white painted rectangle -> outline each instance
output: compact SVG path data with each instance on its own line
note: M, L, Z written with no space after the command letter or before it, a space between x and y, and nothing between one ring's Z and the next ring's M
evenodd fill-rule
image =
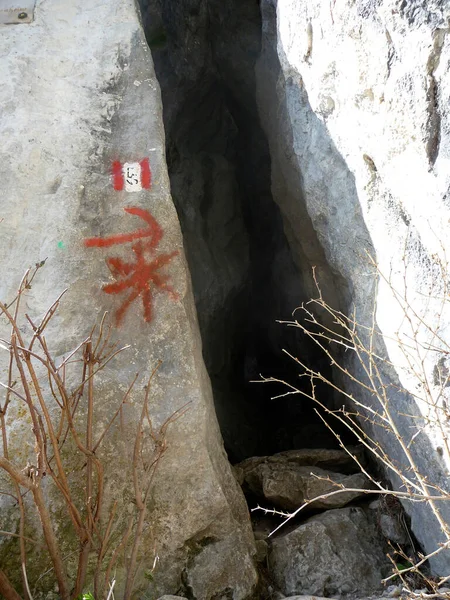
M125 191L130 192L134 192L142 190L141 177L141 165L137 162L132 163L123 163L123 172L125 187Z

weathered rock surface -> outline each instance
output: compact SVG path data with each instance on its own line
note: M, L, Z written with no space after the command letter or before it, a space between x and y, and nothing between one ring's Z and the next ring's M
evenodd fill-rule
M217 391L217 407L231 453L246 456L263 445L294 447L319 432L303 420L305 408L291 399L282 404L247 402L246 381L273 366L272 345L282 340L273 322L316 293L310 273L313 264L326 300L370 323L373 309L385 342L376 345L380 356L387 350L398 370L383 370L382 381L392 382L391 395L400 432L410 437L410 421L402 415L418 412L401 385L421 396L394 338L407 322L385 283L376 288L364 257L367 248L400 291L407 281L414 310L426 309L429 326L420 348L428 348L430 330L448 341L448 305L442 306L448 248L450 168L450 54L448 1L357 0L353 2L245 0L142 0L156 26L152 51L169 59L160 71L166 103L167 156L189 256L210 371ZM38 278L28 296L26 310L37 320L62 288L69 288L55 326L48 331L48 343L60 358L82 339L105 309L117 316L126 310L115 338L131 346L127 363L115 364L100 377L99 423L107 422L136 370L144 375L160 358L163 362L152 387L152 412L156 427L187 401L191 410L168 430L168 450L160 464L151 501L151 530L141 547L143 572L153 565L155 550L161 559L152 584L142 578L142 590L154 596L188 587L200 600L229 594L236 600L250 594L256 579L251 557L254 547L244 501L228 467L213 408L177 216L170 197L159 91L148 49L131 0L93 3L65 0L53 5L37 0L34 24L1 27L0 45L1 113L0 299L10 299L26 266L47 258L44 276ZM137 231L142 221L123 210L134 207L150 213L164 229L157 255L172 255L151 301L131 300L129 280L117 294L106 294L101 288L117 279L104 261L132 261L140 250L127 245L87 248L82 241ZM447 485L448 459L440 432L427 423L410 448L431 482ZM149 157L153 187L131 193L111 187L112 162L135 162ZM444 537L422 503L411 506L413 530L428 552ZM424 360L426 380L434 396L448 400L447 363L428 351ZM119 499L119 514L132 507L123 460L111 451L114 474L109 500ZM29 428L12 410L7 424L17 445L16 459L21 467L31 458L21 444ZM406 463L394 440L377 431L395 462ZM432 560L436 571L448 576L450 560L444 551ZM137 423L138 388L130 397L129 423ZM257 60L258 116L256 112L254 66ZM361 375L349 352L344 363ZM310 355L296 339L289 339L293 348ZM311 577L311 587L332 587ZM7 556L14 540L1 541ZM313 464L314 468L331 469L320 460ZM449 509L442 505L441 514L450 521ZM3 376L7 368L7 355L0 367ZM167 294L169 278L176 294ZM409 265L405 281L403 258Z
M449 461L441 431L428 420L418 432L418 421L403 415L427 415L431 397L448 399L449 389L442 385L449 334L450 307L440 305L448 280L450 157L450 112L447 101L450 93L450 4L445 0L421 0L399 3L394 0L359 0L349 3L307 2L262 0L263 41L257 68L258 102L261 119L268 137L272 163L272 192L282 211L290 246L305 278L304 284L310 296L317 297L314 281L309 275L313 264L324 298L336 308L353 315L365 326L372 326L372 307L382 336L376 343L378 355L389 356L393 369L384 364L382 379L393 383L390 395L396 426L407 442L416 431L412 451L420 471L435 484L446 486ZM446 539L438 522L423 503L408 504L414 532L428 553ZM408 469L408 460L391 435L379 427L374 434L394 461ZM450 571L450 553L445 551L432 558L433 569L445 576ZM409 314L425 316L426 326L409 322L391 287L410 303ZM345 380L346 389L377 409L377 397ZM355 357L348 352L343 358L344 366L361 379L366 375ZM375 278L365 251L369 251L388 280L375 287ZM421 339L417 349L404 352L414 335ZM430 343L444 348L444 354L424 350ZM450 509L442 505L442 515L450 523Z
M166 165L160 94L147 44L132 0L88 3L66 0L53 4L37 0L34 23L0 28L0 94L1 112L0 299L12 299L26 267L47 258L45 267L26 296L26 310L37 322L64 287L68 289L53 327L47 331L47 343L57 357L63 356L83 339L107 309L115 325L112 340L131 345L127 355L97 377L96 418L100 432L111 417L136 372L141 376L130 398L126 418L132 431L139 417L144 382L159 359L162 363L151 390L151 411L156 429L174 412L189 401L189 411L167 430L167 449L155 477L144 538L139 549L142 573L136 581L142 592L156 595L179 591L183 572L199 598L204 600L231 588L234 599L245 598L257 582L253 562L254 544L244 498L229 468L213 406L210 383L202 359L200 338L177 215L171 199ZM151 215L162 228L162 239L145 260L172 255L160 272L159 287L152 281L151 315L146 314L142 294L127 302L132 285L115 294L106 294L101 287L121 277L109 271L106 260L117 257L131 264L140 278L131 243L86 248L84 240L134 232L146 226L139 217L123 211L131 207ZM118 534L126 528L128 508L133 509L128 462L114 430L109 455L108 503L117 500ZM152 185L131 191L114 189L111 174L113 161L134 162L149 158ZM34 455L24 450L29 428L12 409L6 418L11 444L21 438L14 460L21 469ZM19 578L20 566L10 564L13 539L1 537L0 552L8 551L8 561L0 559L3 568ZM142 574L152 567L156 551L160 561L151 584ZM9 354L1 354L1 381L5 380ZM1 336L9 334L2 320ZM117 318L121 307L126 309L122 319ZM169 281L175 292L168 294Z
M334 470L340 466L349 469L356 467L356 463L351 464L351 459L344 451L334 450L301 450L281 453L270 457L255 457L242 462L234 467L239 483L243 486L244 492L250 492L259 498L268 502L278 508L288 511L292 511L301 506L304 502L336 491L345 488L350 488L356 491L344 491L313 501L308 508L315 509L340 508L365 494L362 490L372 488L371 483L365 475L361 473L345 475ZM311 466L319 464L329 465L332 469L326 470L318 466Z
M259 456L251 457L234 466L234 471L240 484L242 485L245 472L262 464L271 464L271 465L292 463L298 466L315 466L335 472L347 474L353 474L360 471L357 463L348 453L343 450L337 449L317 448L302 448L300 449L290 450L263 457ZM362 464L365 465L364 450L362 446L348 447L349 452Z
M284 600L327 600L327 598L317 596L317 595L312 596L310 595L298 595L294 596L284 597ZM386 598L390 596L377 597L371 596L370 597L360 598L355 598L352 600L386 600Z
M295 510L305 502L318 498L308 506L313 509L340 508L365 494L361 490L370 489L370 482L364 474L356 474L348 476L323 470L317 467L296 467L292 465L279 465L275 467L266 464L256 468L246 475L245 481L250 491L277 507L289 511ZM343 491L335 494L331 493L344 488L350 488L355 491ZM320 497L332 494L328 497Z
M382 543L374 523L361 508L352 507L326 511L321 515L313 517L293 531L272 541L269 556L269 563L272 575L277 586L287 595L306 594L332 597L351 594L355 597L373 594L381 587L381 580L389 568L389 564L385 556Z
M374 511L380 529L384 537L392 542L405 546L411 543L411 538L406 525L405 512L399 500L393 497L382 497L370 503L369 509Z
M325 598L317 596L299 595L295 596L293 596L285 597L286 600L325 600Z

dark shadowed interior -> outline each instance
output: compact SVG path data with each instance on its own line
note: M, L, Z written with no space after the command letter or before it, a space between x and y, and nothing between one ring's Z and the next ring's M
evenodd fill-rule
M265 455L288 449L304 447L331 447L337 444L315 412L311 402L298 396L270 399L285 390L275 384L252 383L262 374L300 383L296 364L282 352L283 348L324 372L330 368L297 329L278 324L277 320L290 320L296 307L308 300L303 290L302 277L294 262L285 236L282 215L271 194L271 159L267 140L257 111L255 67L260 52L261 22L258 1L251 0L141 0L141 13L162 94L167 157L172 193L182 228L202 337L204 358L211 379L217 415L230 461L235 462L253 455ZM322 400L331 393L324 388Z

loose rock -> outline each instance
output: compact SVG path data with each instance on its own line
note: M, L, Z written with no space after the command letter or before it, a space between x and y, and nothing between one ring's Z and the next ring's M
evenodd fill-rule
M327 599L317 596L304 595L300 595L298 596L292 596L288 598L285 597L285 600L327 600Z
M346 595L350 594L362 596L375 593L381 588L381 580L389 570L389 564L383 550L383 545L374 522L363 509L354 507L331 510L310 519L293 531L272 541L269 556L269 564L273 578L277 586L287 595L302 593L326 596Z
M253 493L259 498L268 502L283 510L292 511L299 507L306 501L328 494L333 494L328 497L318 499L312 503L310 507L315 509L340 508L364 494L363 490L334 493L340 489L366 490L372 488L371 483L365 475L361 473L347 475L313 465L326 465L336 468L337 464L347 470L351 468L347 455L347 463L343 459L343 451L316 450L312 451L307 450L281 453L272 457L252 458L241 463L234 469L245 491Z
M258 562L263 562L266 560L268 552L268 544L265 540L259 539L260 540L257 539L255 543L256 548L256 552L255 559Z
M246 459L234 467L235 474L238 482L242 485L246 473L262 463L278 464L287 462L296 464L299 466L316 466L331 471L346 474L353 474L360 471L358 464L347 452L337 449L315 449L305 448L286 451L269 456L257 456ZM349 452L356 458L359 463L365 464L364 451L363 446L349 447Z
M377 518L380 529L385 538L397 544L406 545L410 543L410 537L406 526L404 510L399 500L392 496L381 497L369 505L372 510L376 510Z

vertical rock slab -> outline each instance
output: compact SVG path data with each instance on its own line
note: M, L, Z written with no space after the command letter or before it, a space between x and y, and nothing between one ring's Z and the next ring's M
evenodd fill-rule
M283 212L286 232L299 265L311 271L313 264L325 299L334 307L355 315L360 323L371 327L373 312L382 335L379 351L396 366L382 375L393 384L390 395L399 432L413 449L418 469L437 485L446 487L450 460L446 449L448 388L446 382L450 316L448 302L448 240L450 172L450 113L448 109L450 60L449 3L440 0L397 3L390 0L343 3L316 0L312 2L262 0L263 47L258 67L259 107L271 147L273 193ZM447 539L440 524L422 505L409 506L413 530L428 552ZM450 557L444 552L433 558L433 567L444 576L449 573ZM384 440L392 459L405 465L405 456L392 437ZM375 284L377 278L365 253L370 253L387 279ZM347 355L345 365L359 376L364 376L358 362ZM450 512L445 503L439 506L445 521L450 522ZM316 296L313 279L309 279L311 296ZM415 420L412 431L409 413L424 420ZM410 339L418 341L415 349L408 349ZM362 394L361 388L349 389L350 393ZM364 400L374 406L370 394Z
M201 344L177 215L171 199L165 160L160 94L151 58L132 0L85 3L69 0L53 3L37 0L33 24L1 27L0 42L1 161L0 240L0 297L5 300L13 297L26 267L46 259L46 264L26 296L26 311L37 321L64 288L68 291L46 335L54 356L63 356L86 336L105 311L109 311L115 339L131 348L98 378L98 433L111 417L136 372L141 375L129 401L137 410L127 412L131 425L137 420L143 385L158 361L162 363L152 384L150 410L156 428L187 402L190 410L167 430L167 449L156 472L146 530L140 550L141 574L136 587L156 595L183 591L187 580L198 600L219 597L226 587L237 600L248 596L257 582L252 560L254 547L244 499L231 473L223 447L212 402L210 384L201 355ZM126 488L128 462L111 446L109 459L115 467L108 481L110 502L117 499L119 510L126 513L130 490ZM215 557L216 568L229 575L209 582L209 569L202 568L204 552ZM141 575L153 566L156 555L160 560L151 582ZM4 381L8 355L1 356L1 374ZM9 434L14 439L17 423L8 422ZM28 455L18 457L25 467ZM9 330L2 321L2 336Z

